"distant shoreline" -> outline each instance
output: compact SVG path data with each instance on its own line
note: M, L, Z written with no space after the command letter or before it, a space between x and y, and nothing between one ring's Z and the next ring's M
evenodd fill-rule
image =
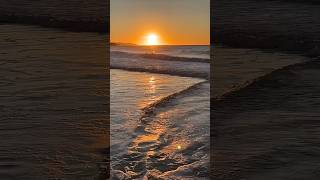
M191 44L162 44L160 45L154 45L155 47L168 46L210 46L210 44L193 44L195 45ZM147 47L151 47L153 46L146 45L142 45L131 43L123 43L115 42L111 42L110 45L113 46L137 46L144 47L142 46Z

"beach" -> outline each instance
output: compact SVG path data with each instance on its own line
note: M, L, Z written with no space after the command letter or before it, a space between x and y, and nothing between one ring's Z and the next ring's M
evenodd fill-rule
M222 47L239 49L252 48L256 49L250 53L239 55L234 62L245 61L242 59L267 59L269 63L262 65L248 61L257 72L253 74L249 64L240 70L229 65L223 69L230 71L223 71L220 76L231 80L230 84L237 84L233 75L244 77L248 72L252 80L222 93L211 99L212 128L211 133L211 171L213 179L221 180L244 179L248 180L287 179L319 179L319 165L320 157L317 151L320 147L318 143L319 131L319 85L317 77L319 77L318 49L319 29L319 6L306 2L272 1L234 0L232 1L216 1L214 9L216 13L215 31L217 35L214 41ZM219 67L226 58L225 54L216 53L214 61L218 65L214 68L218 71Z
M109 26L108 1L37 1L13 0L0 3L0 52L1 56L0 97L1 126L0 133L0 179L108 179L109 170L113 179L182 179L249 180L319 179L320 146L319 141L320 91L320 67L319 62L320 22L319 3L313 0L217 0L212 3L213 46L211 54L214 60L210 61L210 46L159 46L157 50L149 47L120 45L111 47L110 60L107 46ZM113 159L109 169L109 154ZM110 62L111 78L108 70ZM129 96L133 91L136 96ZM210 73L210 62L213 69ZM110 99L111 113L108 104Z
M41 1L32 2L26 1L6 1L0 5L1 36L3 40L1 56L2 61L1 96L4 99L1 103L2 127L1 138L0 178L9 179L109 179L110 152L112 157L111 172L111 179L150 178L170 179L175 178L207 179L209 171L209 82L209 46L188 46L174 47L164 46L152 53L142 54L129 48L118 49L110 57L117 57L116 61L108 61L109 18L107 1ZM114 89L111 99L109 95L109 88ZM108 70L109 62L111 67L111 78ZM108 105L111 100L111 113ZM121 111L126 107L127 112ZM111 137L111 150L109 145ZM110 123L109 114L112 118ZM135 96L131 97L132 92Z
M110 105L111 111L111 179L209 179L209 171L210 113L210 85L208 80L210 72L209 58L210 54L209 46L161 46L155 47L133 46L118 46L111 46L111 101Z

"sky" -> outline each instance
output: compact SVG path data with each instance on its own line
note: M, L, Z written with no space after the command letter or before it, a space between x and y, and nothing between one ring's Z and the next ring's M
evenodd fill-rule
M111 42L124 43L132 43L141 45L145 45L148 38L146 37L151 37L151 34L157 37L158 44L171 45L206 45L210 43L210 0L110 0L110 34Z

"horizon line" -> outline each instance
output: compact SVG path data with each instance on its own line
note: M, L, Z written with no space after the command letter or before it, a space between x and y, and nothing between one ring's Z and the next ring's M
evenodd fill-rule
M116 44L121 45L125 45L140 46L208 46L212 45L210 43L208 44L167 44L151 45L147 45L131 43L115 42L111 42L108 44L112 45L113 44L118 45Z

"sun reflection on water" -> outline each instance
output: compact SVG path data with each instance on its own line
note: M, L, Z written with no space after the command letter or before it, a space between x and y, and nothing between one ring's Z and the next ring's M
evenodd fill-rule
M175 153L179 153L188 147L189 142L188 137L180 138L178 139L174 138L175 133L180 130L176 127L171 127L174 122L172 122L173 117L183 113L180 109L173 109L171 110L167 110L163 112L157 112L155 117L151 117L152 121L144 120L143 124L140 125L138 129L135 133L137 133L130 146L129 152L143 152L148 158L155 155L162 154L169 155ZM128 79L134 79L136 89L137 93L141 93L143 96L143 98L136 102L138 109L143 109L154 103L159 100L169 95L169 93L161 93L169 86L166 84L179 84L183 82L181 78L173 79L156 75L150 74L146 74L143 73L139 74L132 74L135 76L125 76L121 78ZM177 88L171 90L173 93ZM128 119L130 118L128 115Z
M151 76L149 79L148 83L148 87L147 87L149 91L147 92L151 94L155 94L156 92L156 81L154 77L155 76Z
M160 74L127 72L119 70L120 75L113 77L114 88L117 87L118 93L112 99L121 102L112 108L122 116L114 118L114 127L118 128L123 135L114 131L116 135L113 137L115 145L112 150L114 156L112 168L123 170L133 177L137 177L146 172L146 170L156 173L169 172L190 163L193 159L190 160L190 148L193 142L192 136L188 136L189 129L179 122L185 122L187 108L184 106L176 106L176 99L167 98L172 94L183 90L200 81L195 79L164 75ZM164 101L160 101L160 106L153 106L158 100L165 99ZM124 140L126 146L116 145L123 143L119 140Z
M172 115L178 113L182 113L176 110L172 111L161 112L151 121L147 121L143 126L143 131L142 129L141 134L136 137L131 145L130 150L141 152L145 154L145 159L155 158L154 157L166 159L171 157L175 154L180 154L188 146L189 142L188 137L176 139L173 137L176 132L172 132L171 124L172 118L171 120ZM181 160L176 160L179 161Z
M155 79L154 76L151 76L149 82L150 83L155 83Z
M148 106L153 103L162 98L162 96L159 96L157 91L159 87L157 86L161 86L163 82L161 81L164 81L153 76L147 76L149 77L144 77L146 78L142 81L146 82L144 84L144 96L147 98L142 101L139 102L138 107L142 109L143 108Z

